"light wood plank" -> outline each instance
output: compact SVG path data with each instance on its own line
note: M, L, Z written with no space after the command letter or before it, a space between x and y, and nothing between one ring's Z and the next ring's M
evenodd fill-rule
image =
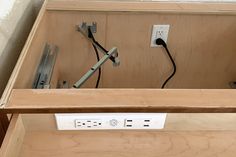
M76 31L75 26L84 22L93 23L91 22L95 21L100 24L97 29L97 33L95 35L100 44L105 45L106 31L106 14L102 13L88 13L82 12L78 14L71 12L67 13L55 12L49 12L48 17L49 21L48 22L49 27L48 38L49 41L59 46L59 52L57 60L58 66L58 70L60 73L59 77L60 81L67 81L71 87L80 78L97 62L96 55L93 48L91 43L80 33ZM97 73L95 73L84 85L83 87L91 88L95 87L97 78ZM99 52L100 58L104 55ZM102 80L100 83L100 88L102 85Z
M163 83L173 70L170 61L163 48L150 48L150 40L153 24L170 24L170 30L167 44L177 66L177 72L173 79L168 82L166 88L213 89L230 88L229 82L236 80L236 63L233 58L236 58L236 49L235 42L236 38L235 31L236 21L234 16L198 15L191 15L147 13L138 13L84 12L67 11L63 12L57 11L51 11L47 14L49 21L49 30L48 35L50 43L56 43L60 48L58 59L60 75L60 81L66 80L69 83L70 87L90 69L92 65L96 63L96 57L92 45L78 32L73 28L84 21L89 22L96 21L98 26L98 31L94 34L96 39L106 48L108 49L114 46L118 47L119 58L121 62L120 67L113 67L110 61L102 66L102 73L101 77L100 88L160 88ZM97 73L87 81L82 88L94 88L96 83ZM26 88L22 83L16 87ZM23 71L27 72L27 68Z
M172 72L173 68L167 55L163 48L150 48L150 39L152 31L152 26L156 24L170 24L170 30L167 45L176 63L177 69L176 75L167 83L166 88L211 89L230 88L229 82L236 79L236 63L233 58L236 58L236 48L235 44L236 38L235 30L236 26L236 21L234 16L193 15L184 15L154 14L142 13L138 14L130 13L110 13L107 17L107 26L106 47L117 46L121 63L119 67L113 67L109 62L104 65L102 75L103 87L110 88L160 88L164 81ZM79 71L79 67L73 66ZM61 63L68 64L62 61ZM75 73L70 75L77 75Z
M175 90L141 89L98 89L96 90L90 89L72 90L74 89L46 90L17 89L12 91L12 93L8 103L2 111L9 112L18 112L25 113L29 112L36 113L51 113L58 112L62 113L67 112L181 112L232 112L236 112L236 90Z
M109 11L116 12L114 11L137 12L144 12L177 13L189 13L196 14L194 13L200 14L198 13L211 14L235 14L236 12L236 4L234 3L222 3L224 2L218 3L186 3L164 2L147 2L141 1L143 2L137 1L88 1L72 0L68 2L67 0L52 0L48 2L47 9L50 10L69 10L92 11Z
M180 132L176 131L172 132L148 131L73 131L60 131L45 132L39 131L41 132L31 132L27 133L19 157L53 157L51 156L60 157L112 157L157 157L208 157L212 156L227 157L235 157L236 151L236 131L193 131L185 132L187 131Z

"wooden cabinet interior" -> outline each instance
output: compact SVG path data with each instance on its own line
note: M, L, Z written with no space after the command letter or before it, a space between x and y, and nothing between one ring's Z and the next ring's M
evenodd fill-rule
M227 4L221 5L204 3L190 5L170 3L166 6L165 3L133 2L131 6L129 2L78 2L72 1L68 4L50 1L45 3L31 33L10 80L7 88L3 96L2 107L7 110L7 103L11 111L20 112L32 112L32 107L35 112L72 112L76 106L81 107L76 103L74 104L58 106L55 99L48 101L47 96L41 97L42 95L49 94L47 90L40 92L30 91L34 80L36 71L40 61L45 43L50 43L58 46L59 52L51 83L52 88L57 88L58 82L63 81L68 81L70 88L96 61L96 57L91 44L80 33L76 31L76 25L86 22L97 22L97 32L95 35L96 39L105 47L109 49L114 46L118 47L119 56L121 63L119 67L113 67L111 62L107 62L102 68L101 82L99 87L102 89L110 88L113 94L121 95L117 89L122 89L128 92L132 89L142 89L141 93L147 94L150 89L155 89L153 97L160 97L159 93L172 93L167 90L162 91L158 91L161 85L171 72L172 70L171 64L166 54L162 48L150 48L150 40L153 24L170 24L170 30L168 40L168 46L172 54L177 65L177 72L173 79L167 84L167 88L172 89L179 89L181 94L185 92L191 94L190 98L194 101L193 106L186 104L184 95L179 96L173 95L176 99L171 100L173 104L166 110L160 110L169 101L168 94L162 98L165 98L163 105L157 102L149 104L151 97L147 97L143 100L138 102L137 106L141 106L143 103L150 106L149 111L157 106L156 112L164 111L177 112L235 112L234 98L235 91L230 89L229 83L236 80L236 71L234 58L236 57L236 47L235 43L236 37L235 20L236 6ZM83 88L94 90L97 78L96 74L84 84ZM52 93L56 98L58 93L64 92L65 99L75 91L55 90L51 90ZM37 96L24 104L19 105L26 93ZM94 106L98 105L107 100L104 100L99 102L94 100L100 100L96 93L90 103ZM87 91L79 90L75 92L79 101ZM49 102L55 105L48 108L42 105ZM194 93L199 96L203 95L200 100L194 99ZM129 102L121 100L122 105L130 104ZM128 93L135 99L135 92ZM205 95L209 95L209 99L204 99ZM38 104L32 103L37 101L41 98ZM138 108L140 112L145 110ZM226 102L224 95L228 98ZM111 102L111 106L116 107ZM222 92L222 96L218 95ZM203 105L204 110L201 110ZM23 109L20 111L16 109ZM43 110L36 110L38 108Z
M235 43L236 37L235 33L236 31L235 27L236 23L234 15L197 14L165 13L127 12L66 11L49 10L45 12L26 55L21 69L16 81L14 88L31 88L36 70L39 63L43 47L46 42L54 44L58 46L60 50L56 67L57 79L63 81L68 81L71 87L96 61L96 57L91 44L81 34L76 31L75 26L83 22L97 22L98 30L95 35L97 40L108 49L114 46L118 47L121 66L113 68L112 63L108 62L102 67L102 72L100 88L159 88L172 70L171 64L163 48L150 48L150 41L153 24L170 24L170 31L168 41L168 46L172 54L177 65L177 72L174 78L168 83L167 88L208 89L213 89L230 88L229 83L236 80L236 71L234 59L236 56L236 48ZM95 75L82 87L87 88L94 88L96 83L97 76Z
M54 156L67 157L84 156L88 157L96 156L100 157L119 156L178 157L188 156L199 157L218 156L235 157L235 142L236 134L235 129L236 115L227 113L215 114L204 113L192 114L183 112L236 112L236 96L234 89L229 89L229 82L236 80L236 70L235 66L236 48L236 4L192 3L188 4L139 2L92 2L62 1L46 1L33 28L31 33L1 100L2 109L0 113L7 111L21 113L90 112L100 112L104 111L111 112L127 111L132 112L181 112L168 114L165 129L158 131L56 131L54 115L50 114L14 114L9 127L0 152L0 157L48 157ZM100 89L93 89L96 82L96 75L86 83L83 90L61 89L56 89L59 81L68 81L70 87L76 81L97 61L91 45L81 34L77 32L75 26L82 22L94 22L98 23L98 31L95 35L102 45L108 49L114 46L118 46L121 65L115 68L108 61L103 68ZM33 90L31 89L43 49L46 42L56 45L61 49L55 66L51 84L53 89ZM171 24L168 41L168 45L177 64L177 74L167 85L168 90L158 89L171 70L170 63L162 48L150 48L150 37L153 24Z

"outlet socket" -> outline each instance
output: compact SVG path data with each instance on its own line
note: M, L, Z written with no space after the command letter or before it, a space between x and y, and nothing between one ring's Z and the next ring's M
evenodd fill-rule
M56 114L56 119L58 130L124 130L137 129L135 130L142 129L163 129L164 127L166 117L166 113L82 113L78 114Z
M148 118L129 118L131 119L126 119L125 122L125 126L126 128L139 129L146 129L155 127L155 117L154 119Z
M102 127L102 122L101 120L93 119L76 119L75 122L75 128L81 129L84 128L84 129L89 128L97 128Z
M162 39L167 43L168 36L170 25L153 25L151 40L151 47L161 47L155 43L156 39L160 38Z

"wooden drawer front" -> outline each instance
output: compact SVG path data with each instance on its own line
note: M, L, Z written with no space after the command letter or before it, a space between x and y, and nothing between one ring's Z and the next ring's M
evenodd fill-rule
M131 157L135 156L140 157L144 156L151 157L161 156L162 157L181 157L185 156L198 157L218 156L227 157L234 157L236 145L236 127L234 126L236 119L234 114L220 115L222 114L214 115L205 114L195 115L192 114L188 115L170 115L168 122L164 130L140 131L56 131L55 121L52 120L52 115L14 115L7 134L0 152L1 157L47 157L51 156L64 157L78 157L76 156L89 157L96 156L101 157L105 157L109 156L118 157L122 156Z

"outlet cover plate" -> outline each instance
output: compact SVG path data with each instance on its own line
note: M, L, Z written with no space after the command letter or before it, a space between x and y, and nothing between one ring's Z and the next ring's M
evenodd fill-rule
M128 130L132 129L139 130L146 130L151 129L149 130L158 129L163 129L164 127L166 117L167 113L75 113L73 114L55 114L57 126L58 130ZM93 125L94 122L96 122L96 125ZM102 123L98 126L97 125L98 123Z
M162 39L167 43L168 36L170 25L153 25L152 31L151 42L151 47L160 47L158 44L157 46L155 42L156 40L156 39L160 38Z

